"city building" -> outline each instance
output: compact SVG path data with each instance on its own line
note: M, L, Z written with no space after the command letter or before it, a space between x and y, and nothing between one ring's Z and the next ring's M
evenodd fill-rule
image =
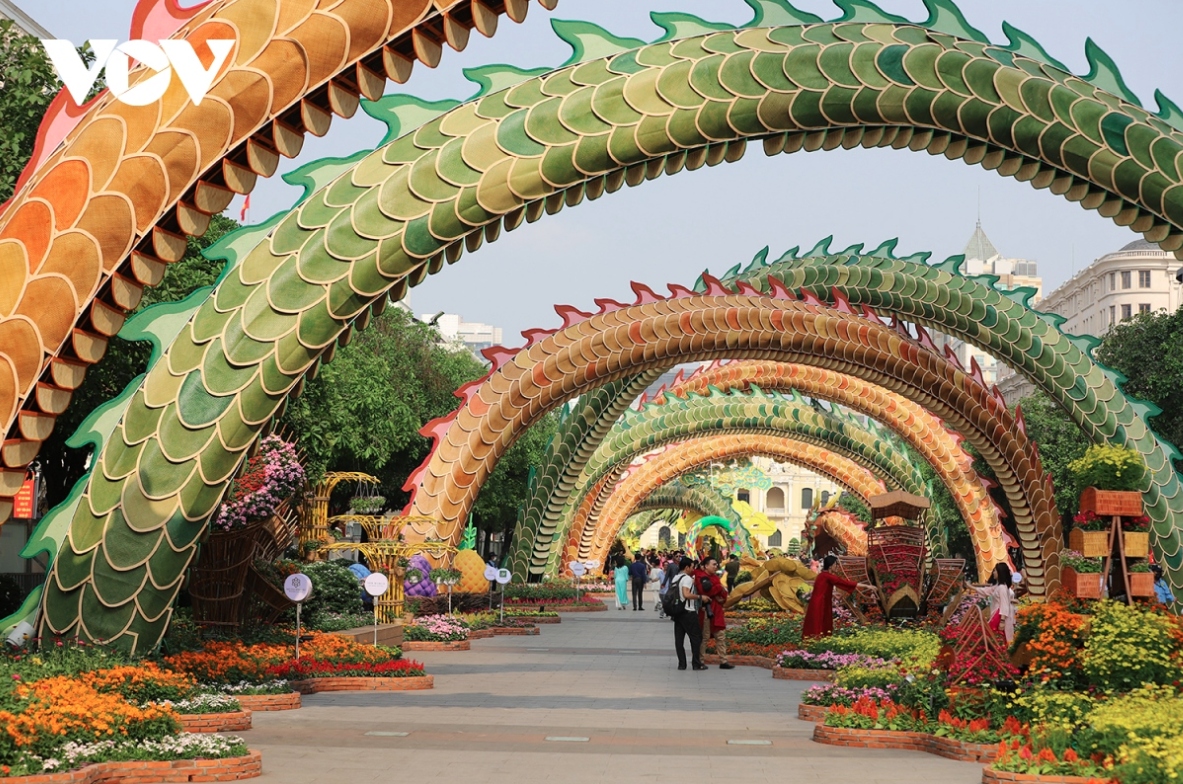
M458 314L441 313L443 314L421 314L419 320L430 323L435 323L444 341L450 344L467 348L481 361L485 361L480 352L484 349L502 344L502 328L475 322L467 322Z
M1183 303L1183 288L1174 277L1180 266L1174 255L1145 240L1140 239L1097 259L1047 296L1038 306L1041 311L1058 314L1066 319L1060 328L1066 333L1103 337L1113 325L1143 312L1174 311ZM1023 377L1012 373L1000 379L999 387L1008 401L1012 403L1034 392L1034 386Z
M28 35L41 39L51 39L56 37L42 26L11 0L0 0L0 19L11 20L15 26Z
M769 476L773 485L767 489L754 489L738 492L739 500L747 500L755 511L764 513L777 527L777 532L767 537L759 536L753 537L762 547L784 549L792 538L801 539L807 515L816 503L826 504L843 489L831 480L806 469L791 464L778 462L770 458L752 458L752 464ZM746 491L748 498L742 497Z
M996 287L1001 289L1030 288L1035 291L1030 300L1031 304L1039 302L1043 292L1042 279L1039 275L1036 261L1026 259L1004 257L986 235L979 220L963 252L965 259L961 268L966 276L993 275L997 277ZM993 384L1008 372L1008 368L987 353L962 341L938 333L933 338L938 347L943 349L947 346L952 350L964 367L969 368L971 358L976 360L987 384Z

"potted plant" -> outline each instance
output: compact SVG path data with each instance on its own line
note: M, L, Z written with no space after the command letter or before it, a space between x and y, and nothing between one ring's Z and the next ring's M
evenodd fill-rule
M1087 557L1078 551L1070 550L1061 551L1060 558L1062 573L1062 583L1065 590L1071 595L1077 598L1092 599L1101 599L1101 583L1102 559L1097 557Z
M350 499L350 511L357 515L375 515L381 512L385 506L386 500L385 496L375 495L370 496L355 496Z
M1079 488L1083 488L1080 495L1080 511L1093 513L1100 517L1137 517L1143 514L1141 489L1145 475L1146 467L1142 456L1133 449L1111 445L1094 445L1089 447L1084 456L1070 463L1068 467L1075 478Z
M1144 560L1137 560L1127 566L1131 597L1151 597L1155 596L1154 584L1155 576L1151 573L1149 563Z
M1149 557L1149 538L1150 518L1144 514L1134 517L1126 517L1122 519L1122 531L1124 552L1127 558L1139 558L1143 559Z
M1069 533L1069 548L1087 558L1102 558L1109 554L1109 530L1111 526L1111 520L1099 516L1091 510L1082 510L1073 517L1074 526Z

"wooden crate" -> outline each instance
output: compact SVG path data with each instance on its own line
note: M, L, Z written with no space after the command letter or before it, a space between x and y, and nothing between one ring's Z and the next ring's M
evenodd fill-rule
M1063 568L1062 573L1062 583L1065 590L1071 595L1077 598L1090 599L1101 599L1101 575L1097 573L1079 574L1070 568Z
M1104 557L1109 556L1109 531L1084 531L1075 527L1069 534L1069 549L1079 552L1084 556L1089 558Z
M1090 486L1082 491L1079 504L1081 512L1090 511L1101 517L1123 516L1134 517L1143 515L1142 494L1136 491L1104 491Z
M1130 591L1131 596L1136 597L1152 597L1155 595L1154 584L1154 574L1148 573L1129 573Z
M1149 554L1149 532L1123 532L1123 540L1125 555L1128 558L1147 558Z

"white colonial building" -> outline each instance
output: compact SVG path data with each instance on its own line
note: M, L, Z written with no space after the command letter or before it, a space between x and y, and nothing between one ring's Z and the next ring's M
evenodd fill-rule
M1183 288L1174 277L1180 266L1174 255L1145 240L1137 240L1112 253L1102 256L1047 296L1039 305L1040 310L1061 315L1066 319L1061 328L1066 333L1103 337L1113 325L1142 313L1175 310L1183 303ZM1033 385L1020 376L1011 374L999 380L999 387L1009 402L1013 403L1035 391Z
M806 517L815 503L827 503L843 490L831 480L806 469L787 463L781 463L769 458L753 458L751 462L771 479L772 486L765 490L756 488L737 492L738 500L747 500L755 511L764 513L777 527L777 532L767 537L755 537L762 547L785 548L792 538L800 539L804 529Z

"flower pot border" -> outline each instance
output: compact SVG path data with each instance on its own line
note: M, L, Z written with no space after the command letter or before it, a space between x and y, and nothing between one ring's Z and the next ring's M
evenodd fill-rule
M973 744L925 733L906 731L874 730L828 727L820 723L815 725L812 740L822 744L846 747L876 749L894 749L920 751L963 762L989 763L997 756L998 744Z
M248 709L254 712L259 711L263 712L299 709L302 705L300 692L295 691L285 693L275 694L241 695L234 695L242 708Z
M833 682L836 674L836 670L824 669L814 669L792 668L774 667L772 676L776 679L808 681L827 682Z
M815 723L823 722L826 714L828 710L828 706L806 704L804 703L798 703L798 719L804 721Z
M195 714L179 714L182 731L192 733L207 733L244 731L252 728L252 711L244 706L241 710L215 713Z
M349 691L407 691L432 689L434 682L432 674L422 676L394 677L325 677L293 681L289 684L302 694L314 694L324 692Z
M592 605L567 606L556 604L554 605L545 605L549 609L560 613L567 612L596 612L605 611L609 608L606 604Z
M162 761L116 761L91 764L73 771L3 778L4 784L119 784L124 781L138 782L234 781L257 777L262 774L262 754L258 751L250 750L246 756L217 759L193 759Z
M730 664L738 666L749 666L758 667L764 669L773 670L775 662L771 658L759 656L747 655L735 655L727 657ZM704 663L710 665L718 665L721 661L720 655L711 653L704 656Z
M983 769L982 784L1004 784L1008 782L1016 782L1046 784L1096 784L1113 780L1107 779L1071 776L1026 774L1014 772L993 770L990 766Z
M466 651L471 649L469 638L457 641L405 641L401 647L404 652L413 651Z

